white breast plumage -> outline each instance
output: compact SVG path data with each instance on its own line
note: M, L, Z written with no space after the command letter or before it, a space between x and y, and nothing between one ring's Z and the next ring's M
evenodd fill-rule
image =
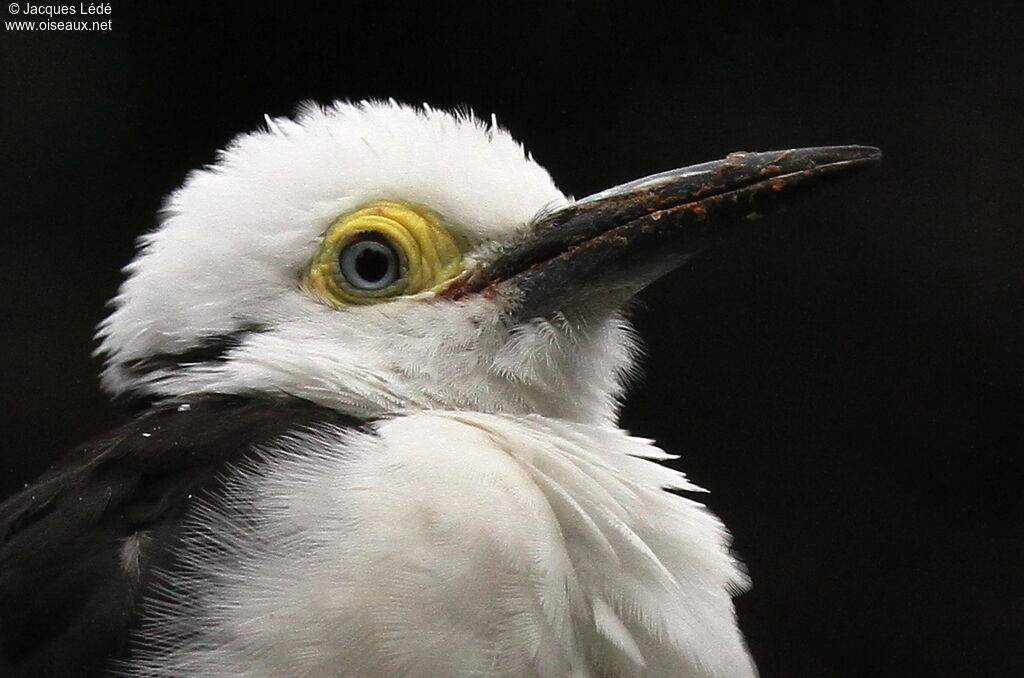
M396 676L421 677L487 675L559 678L570 676L743 676L755 673L733 620L728 592L744 587L744 578L727 551L727 536L719 522L697 502L662 489L699 490L681 474L649 461L669 458L649 442L610 428L588 426L540 417L515 417L459 412L442 412L399 417L379 423L374 433L355 433L326 428L290 437L268 453L266 463L237 469L224 501L196 509L186 528L187 586L165 592L173 604L153 611L142 637L150 650L128 672L134 676Z

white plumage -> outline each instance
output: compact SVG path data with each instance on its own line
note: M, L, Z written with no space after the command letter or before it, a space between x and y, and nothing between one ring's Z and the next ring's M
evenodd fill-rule
M536 416L516 417L479 413L435 412L398 416L379 425L376 436L324 430L293 436L283 446L293 452L281 460L239 470L228 502L199 510L187 526L188 574L168 594L176 602L153 619L142 637L144 646L175 649L153 652L129 676L495 676L551 678L603 676L743 676L755 673L734 622L730 596L746 583L726 551L727 536L720 522L693 500L667 493L663 489L698 490L683 475L649 461L670 458L651 443L606 426L590 426Z
M268 120L268 130L237 138L211 167L195 172L167 204L163 225L147 237L101 333L107 390L169 397L200 393L287 394L378 421L362 434L329 429L294 432L261 461L230 470L229 493L192 510L185 532L187 575L148 608L140 644L147 649L122 669L127 676L590 677L750 676L756 673L735 623L730 595L746 586L721 523L697 502L664 490L698 490L681 474L658 464L670 455L616 428L617 406L638 351L618 304L585 301L546 317L511 323L502 295L477 295L451 302L422 295L340 310L320 303L298 281L332 219L371 201L385 199L427 206L468 242L467 266L488 263L529 236L537 217L570 202L506 131L468 117L383 103L306 108L296 120ZM136 373L130 365L151 355L180 353L209 337L233 333L240 338L222 359Z

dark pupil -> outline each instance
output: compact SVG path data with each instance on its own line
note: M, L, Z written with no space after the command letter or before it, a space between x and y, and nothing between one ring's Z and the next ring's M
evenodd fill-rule
M356 256L355 267L356 271L362 279L368 282L378 282L385 277L389 269L389 261L386 253L377 249L365 248Z

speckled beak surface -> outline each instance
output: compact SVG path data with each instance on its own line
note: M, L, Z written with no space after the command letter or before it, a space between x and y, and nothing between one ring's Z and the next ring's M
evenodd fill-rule
M819 188L880 162L881 152L876 148L864 146L833 146L753 153L735 152L723 159L656 174L589 196L541 218L524 241L466 280L454 293L491 292L519 296L521 314L539 316L563 309L568 300L599 295L622 301L675 268L743 222L756 219Z

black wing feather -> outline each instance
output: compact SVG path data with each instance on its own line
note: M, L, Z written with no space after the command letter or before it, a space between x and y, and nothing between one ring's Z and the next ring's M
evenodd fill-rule
M194 497L218 492L225 467L252 455L254 448L295 430L327 423L346 428L363 426L366 422L296 398L254 399L230 396L207 396L158 404L109 434L79 448L26 489L0 504L0 676L100 676L110 658L127 656L127 636L136 621L136 609L154 567L167 568L172 562L180 521ZM122 553L131 539L139 556L125 562Z

